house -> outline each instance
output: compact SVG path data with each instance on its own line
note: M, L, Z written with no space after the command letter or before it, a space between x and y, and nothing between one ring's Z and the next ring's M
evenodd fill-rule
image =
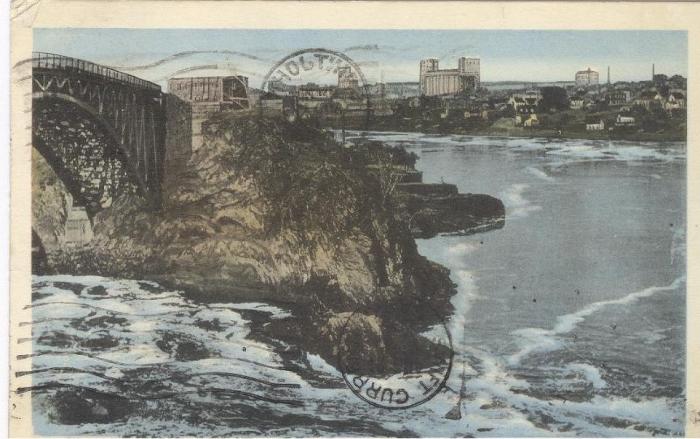
M623 114L618 114L616 120L616 126L631 126L635 124L635 118L631 116L621 115Z
M614 106L618 106L627 104L631 99L632 94L629 90L621 89L617 89L611 91L608 96L609 100L609 105Z
M509 105L513 108L516 113L518 112L518 108L525 105L525 102L523 98L514 96L511 96L508 101L508 105Z
M601 118L597 117L587 117L585 122L587 131L601 131L605 129L605 125L603 120Z
M538 105L538 104L541 99L539 99L535 97L525 97L524 99L527 106L534 107Z
M678 92L671 92L668 97L664 105L664 109L668 111L680 110L685 109L686 101L685 97L682 93Z
M584 106L584 98L580 96L574 96L569 99L569 105L571 109L582 109Z
M539 121L536 114L532 113L534 114L530 114L529 118L524 121L523 124L524 127L532 127L537 126L539 125Z
M533 127L539 125L539 120L536 113L532 113L530 114L519 114L515 116L514 121L514 126Z
M526 90L514 93L510 96L514 97L518 97L524 99L533 98L538 102L543 99L542 98L542 92L538 89L530 89Z
M512 94L507 103L514 108L515 113L528 114L536 112L537 106L542 99L542 93L538 90L525 90L527 91Z
M659 106L663 98L659 93L655 91L648 90L642 92L634 101L635 105L642 107L648 110L650 110L655 107Z
M513 109L516 114L526 114L535 113L537 110L537 102L536 98L525 98L513 96L509 99L508 103Z

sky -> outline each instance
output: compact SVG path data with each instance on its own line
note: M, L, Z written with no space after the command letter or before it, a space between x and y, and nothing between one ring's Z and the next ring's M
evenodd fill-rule
M607 67L611 66L611 81L633 81L650 79L653 62L658 73L687 75L687 35L685 31L554 31L518 30L268 30L222 29L96 29L59 28L55 29L34 29L34 50L71 56L114 67L127 73L164 85L169 77L187 72L192 76L242 74L249 77L251 86L258 87L269 70L275 63L296 50L321 47L342 52L359 64L369 82L386 81L417 81L419 59L434 57L440 59L440 68L455 68L459 56L477 56L481 58L481 80L487 82L512 80L526 82L573 81L575 72L590 67L600 72L602 82L606 80Z

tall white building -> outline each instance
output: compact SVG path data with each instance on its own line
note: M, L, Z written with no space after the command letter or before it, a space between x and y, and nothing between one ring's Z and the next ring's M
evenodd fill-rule
M460 73L469 75L475 77L477 86L480 81L480 58L470 57L461 57L458 61L458 68Z
M480 81L480 59L472 57L461 57L458 61L458 67L455 69L439 69L439 61L435 58L422 59L420 63L419 81L421 94L426 96L447 95L452 95L464 93L479 87Z
M575 82L576 86L586 87L599 84L599 73L589 67L587 69L576 72L575 77Z

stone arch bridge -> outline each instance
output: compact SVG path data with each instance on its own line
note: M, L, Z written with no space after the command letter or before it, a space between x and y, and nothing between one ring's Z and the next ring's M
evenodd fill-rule
M166 145L174 144L174 148L187 148L186 132L174 142L166 142L168 120L186 113L182 111L187 104L162 92L158 85L113 69L86 61L54 54L35 52L32 59L32 125L33 145L51 166L70 192L76 204L83 206L91 217L109 204L118 195L131 192L141 195L157 208L161 200L161 185L166 169ZM181 121L170 120L179 126Z

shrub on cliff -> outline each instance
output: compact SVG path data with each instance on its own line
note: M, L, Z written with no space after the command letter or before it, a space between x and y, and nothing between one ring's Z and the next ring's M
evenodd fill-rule
M231 132L226 136L233 145L228 163L237 174L250 177L266 205L265 232L272 234L288 229L302 233L312 230L325 233L346 235L356 229L367 230L371 218L385 215L387 208L382 186L383 180L366 168L370 157L366 154L344 148L335 142L326 134L310 126L269 118L257 119L223 115L205 125L205 130L227 129Z

